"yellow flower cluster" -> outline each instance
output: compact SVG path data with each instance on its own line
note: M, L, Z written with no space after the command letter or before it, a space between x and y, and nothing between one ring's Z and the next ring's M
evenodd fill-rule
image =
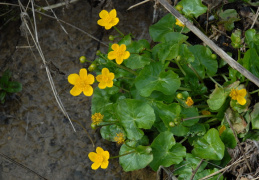
M113 80L115 76L114 77L114 73L110 73L109 70L110 69L104 68L102 70L102 74L97 76L96 79L99 83L100 82L98 85L99 88L101 89L105 89L107 87L112 87L113 85Z
M120 65L123 61L124 59L128 59L130 56L130 55L129 51L126 51L126 45L124 44L119 45L117 44L113 44L111 47L113 51L109 52L108 55L108 59L111 60L115 59L116 63Z
M124 135L123 133L116 133L116 136L114 137L114 141L118 142L116 143L119 144L123 144L125 140Z
M106 169L108 167L110 155L108 151L104 151L101 147L97 147L96 149L96 153L94 152L90 152L88 155L89 159L93 162L94 162L91 166L91 167L93 170L97 170L100 166L102 169Z
M246 104L246 100L245 97L247 93L246 89L242 89L240 90L236 89L232 89L229 95L233 100L237 100L237 101L240 105L244 105Z
M97 125L102 122L104 115L103 115L100 113L96 113L91 116L91 117L93 124Z

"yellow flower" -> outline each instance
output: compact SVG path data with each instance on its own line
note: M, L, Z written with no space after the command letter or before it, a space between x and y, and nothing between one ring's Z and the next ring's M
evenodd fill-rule
M99 83L100 82L98 85L99 88L101 89L105 89L107 87L112 87L113 85L113 80L115 76L114 77L114 73L110 73L109 70L110 69L104 68L102 70L102 74L97 76L96 79Z
M100 113L96 113L91 116L91 117L93 124L97 125L102 122L104 115L103 115Z
M104 151L101 147L97 147L96 149L96 153L94 152L90 152L88 155L89 159L94 162L91 166L92 169L95 170L96 170L101 166L102 169L106 169L108 166L109 162L108 162L110 155L108 151Z
M229 95L233 100L237 100L237 102L241 105L245 105L246 103L246 98L245 100L246 93L247 95L246 89L242 89L240 90L236 89L232 89Z
M70 90L70 94L74 96L78 96L79 95L83 92L85 96L91 96L93 93L93 89L91 85L92 84L93 84L95 80L94 81L94 76L91 74L87 74L87 70L84 68L82 68L79 73L79 75L77 74L70 74L68 77L68 82L73 85L75 86Z
M117 24L118 24L119 20L120 19L116 17L117 15L117 13L115 9L114 9L109 12L105 10L102 10L99 14L99 15L101 19L100 18L97 22L98 25L103 26L104 26L106 30L112 29L110 28L114 26Z
M211 115L211 112L206 110L203 110L202 113L204 115Z
M191 97L188 97L185 103L189 106L192 106L194 103Z
M185 25L178 19L176 19L176 23L175 24L179 26L184 27Z
M116 133L116 136L114 137L114 141L118 142L116 143L119 144L123 144L125 140L124 135L123 133Z
M130 56L130 55L129 51L126 51L126 46L127 45L123 44L119 46L118 44L113 44L111 47L114 51L109 52L108 55L108 59L111 60L115 59L117 64L121 64L122 63L124 59L128 59Z

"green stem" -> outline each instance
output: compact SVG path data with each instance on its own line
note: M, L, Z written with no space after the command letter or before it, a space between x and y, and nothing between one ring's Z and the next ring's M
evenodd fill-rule
M190 42L184 41L187 45L192 46L192 44L188 43Z
M85 62L93 63L93 61L85 60Z
M248 94L253 94L259 92L259 88L258 90L253 91Z
M135 152L137 151L132 151L121 155L115 156L108 158L111 159L118 158Z
M219 119L216 118L213 118L205 122L207 124L215 121Z
M101 125L97 125L97 127L100 127L112 125L117 124L115 123L111 123L109 124Z
M124 91L129 93L130 91L116 85L113 86L115 86L123 90L124 90Z
M124 35L118 28L114 26L114 28L120 35L124 37Z
M112 63L116 66L129 72L137 76L138 74L134 71L124 66L118 64L108 59L102 54L100 56L108 61L110 61Z
M224 79L227 83L229 81L225 75L223 74L220 75L224 78Z
M188 64L188 66L195 74L200 81L201 82L203 83L203 80L197 72L191 65L192 64Z
M238 63L241 57L241 52L239 48L238 51Z
M95 146L95 145L92 139L84 126L79 122L75 120L71 120L76 123L83 128L83 129L86 133L88 137L93 145L94 148Z
M214 115L203 115L194 117L184 118L183 121L191 120L194 119L201 118L214 117Z
M186 73L182 68L178 61L177 60L175 61L177 65L183 74L185 77L186 75Z
M210 76L208 76L212 81L220 87L223 88L217 81Z
M183 139L178 143L182 144L186 139L187 141L188 137L184 137L184 139Z

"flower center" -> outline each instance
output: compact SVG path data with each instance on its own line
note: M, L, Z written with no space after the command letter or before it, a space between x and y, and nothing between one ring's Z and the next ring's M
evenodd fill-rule
M96 161L97 162L98 162L102 163L103 161L103 156L99 154L97 154Z
M108 15L105 20L109 23L111 23L113 19L110 15Z
M118 50L117 55L118 57L122 57L124 53L124 51Z
M77 83L76 82L76 86L81 90L84 91L88 89L89 83L88 85L87 81L82 81L84 80L79 79Z

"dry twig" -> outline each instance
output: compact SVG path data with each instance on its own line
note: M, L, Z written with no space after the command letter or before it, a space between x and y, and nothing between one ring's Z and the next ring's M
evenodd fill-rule
M255 23L257 20L259 13L259 7L258 7L255 17L253 23L250 28L251 30L253 28Z
M129 7L127 10L129 10L143 4L150 1L151 0L145 0L143 1Z

